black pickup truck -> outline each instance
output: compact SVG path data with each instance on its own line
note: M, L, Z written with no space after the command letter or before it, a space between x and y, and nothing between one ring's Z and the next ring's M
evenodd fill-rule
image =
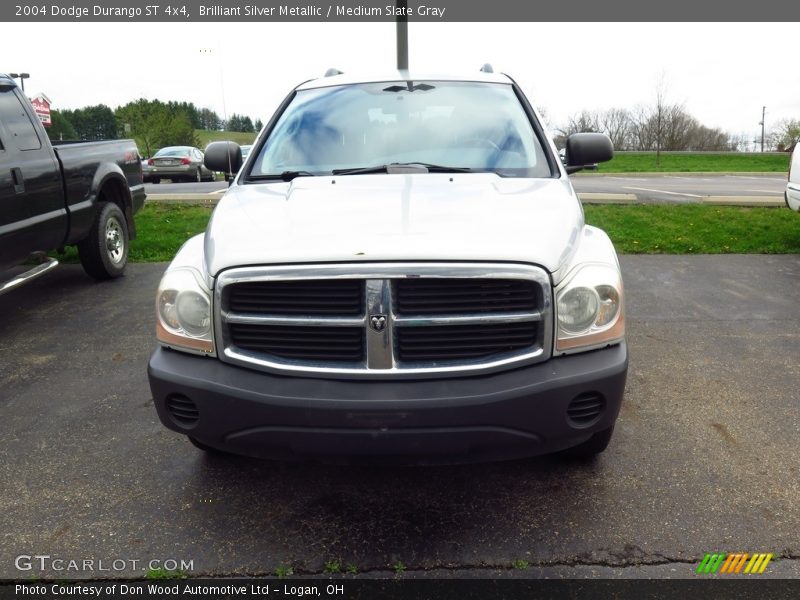
M48 253L75 244L85 272L97 279L109 279L122 275L127 262L129 241L135 237L134 215L144 204L145 195L138 149L132 140L58 144L53 146L28 100L8 76L0 74L0 294L48 271L58 264ZM39 262L26 270L18 266L29 261L36 256Z

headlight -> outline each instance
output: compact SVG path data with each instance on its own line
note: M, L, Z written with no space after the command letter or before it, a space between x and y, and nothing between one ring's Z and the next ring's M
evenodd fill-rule
M210 293L202 283L202 278L194 269L181 268L166 272L159 285L156 302L157 320L157 338L164 344L174 348L207 353L213 353L213 344L211 328L211 310Z
M619 271L614 267L596 264L591 264L579 268L571 274L556 292L557 332L556 351L566 351L580 348L584 349L618 341L625 337L623 306L623 289Z

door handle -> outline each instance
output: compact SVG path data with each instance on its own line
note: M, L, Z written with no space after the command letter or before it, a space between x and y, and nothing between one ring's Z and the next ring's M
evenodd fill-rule
M24 182L24 178L20 168L12 168L11 171L13 181L15 190L15 193L19 194L24 193L25 189Z

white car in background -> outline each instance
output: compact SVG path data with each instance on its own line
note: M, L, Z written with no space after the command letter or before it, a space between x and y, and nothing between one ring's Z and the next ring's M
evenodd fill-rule
M792 156L787 184L785 192L785 200L788 207L795 211L800 211L800 151L796 145Z

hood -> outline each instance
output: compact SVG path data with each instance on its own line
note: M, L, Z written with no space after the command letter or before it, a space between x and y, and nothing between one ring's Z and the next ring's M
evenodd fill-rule
M205 238L205 260L211 277L230 267L303 263L370 261L478 261L521 262L539 265L552 272L573 255L583 223L582 210L569 182L564 179L531 179L503 178L491 173L457 174L385 174L315 177L299 177L290 182L235 185L223 196L210 221Z

